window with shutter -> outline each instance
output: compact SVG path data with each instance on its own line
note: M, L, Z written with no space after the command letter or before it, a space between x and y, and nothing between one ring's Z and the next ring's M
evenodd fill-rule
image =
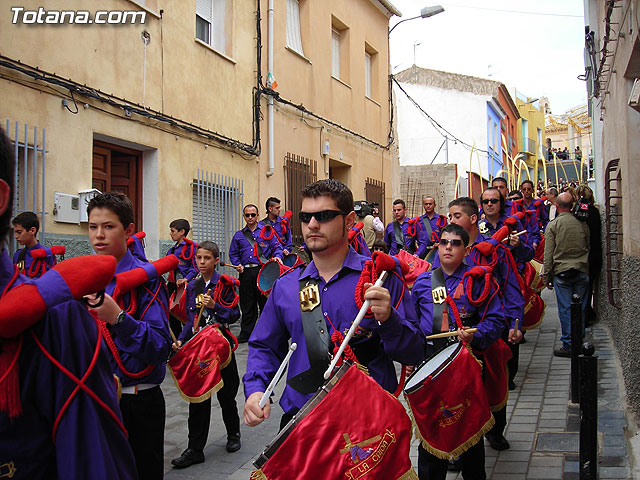
M287 0L286 34L286 42L287 46L302 55L304 56L301 36L300 13L300 6L298 0Z
M372 97L371 80L372 82L372 59L371 54L365 51L365 95L370 98Z
M335 27L332 31L332 76L339 79L340 77L340 33Z
M196 38L200 40L220 52L226 54L227 52L227 25L228 17L226 9L226 0L196 0Z

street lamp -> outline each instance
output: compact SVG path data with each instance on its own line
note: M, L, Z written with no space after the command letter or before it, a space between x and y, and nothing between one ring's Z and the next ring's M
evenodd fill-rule
M429 6L422 8L419 16L417 16L401 20L397 23L389 30L388 35L400 24L407 21L412 20L419 18L426 18L431 17L440 13L444 12L444 8L440 5L434 6Z

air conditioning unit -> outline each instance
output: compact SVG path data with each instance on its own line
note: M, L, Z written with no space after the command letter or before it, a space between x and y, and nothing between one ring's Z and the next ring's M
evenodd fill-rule
M640 79L636 78L632 87L628 103L629 106L633 108L640 113Z

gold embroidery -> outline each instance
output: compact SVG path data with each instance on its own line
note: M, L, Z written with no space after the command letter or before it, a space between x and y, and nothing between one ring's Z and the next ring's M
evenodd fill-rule
M354 480L361 478L371 472L382 460L389 449L396 440L396 435L387 430L375 449L367 454L366 458L359 462L353 467L345 473L347 479ZM350 448L360 448L354 445Z
M320 304L320 297L319 290L317 284L307 284L300 292L299 296L301 309L303 311L311 311Z
M17 470L13 461L0 465L0 478L12 478Z
M483 221L483 222L478 223L479 231L481 234L485 234L489 232L489 230L486 224L487 223Z

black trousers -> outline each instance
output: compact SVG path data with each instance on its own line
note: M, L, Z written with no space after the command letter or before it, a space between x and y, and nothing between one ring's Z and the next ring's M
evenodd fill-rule
M258 318L259 313L258 308L262 312L267 299L260 291L257 286L257 279L260 268L258 267L245 268L239 276L240 285L239 289L240 305L242 313L240 337L248 337L252 332Z
M224 385L216 394L222 410L222 416L226 429L227 435L236 434L240 433L240 421L235 400L239 387L239 377L235 355L236 354L232 353L231 362L221 371L221 375ZM209 431L211 412L211 397L201 403L189 403L188 430L189 441L188 444L189 448L202 452L206 444Z
M136 462L139 480L163 479L164 463L163 459L164 449L165 403L163 394L159 386L150 389L141 391L136 394L123 394L120 403L124 425L128 432L128 440L132 449Z
M462 468L462 475L464 480L486 480L485 463L484 442L481 437L480 441L460 456ZM431 454L419 444L418 451L418 472L419 480L445 480L447 475L448 460L441 459Z
M488 434L503 435L504 430L506 426L507 421L506 420L506 413L507 407L506 404L503 408L497 411L493 412L493 414L495 421L494 425Z

